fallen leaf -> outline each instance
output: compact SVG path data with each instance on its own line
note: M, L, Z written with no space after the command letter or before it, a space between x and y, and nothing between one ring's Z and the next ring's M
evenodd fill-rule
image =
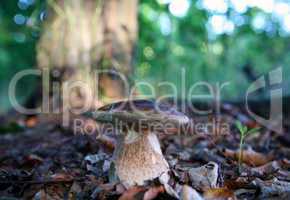
M100 153L92 155L87 155L84 160L85 160L86 167L87 171L92 172L93 172L94 175L98 176L102 176L107 172L110 170L110 165L111 165L109 160L110 158L107 154L103 153Z
M290 168L290 160L289 160L285 158L285 159L282 160L283 167Z
M205 191L204 196L205 199L208 200L234 200L238 199L236 198L234 193L233 191L228 189L229 188L223 187L225 188L216 188L210 189Z
M272 174L279 170L281 167L279 163L280 162L275 161L271 161L273 162L270 162L264 165L257 167L255 167L250 169L253 174L255 173L256 174L260 174L258 175L263 176L267 175Z
M257 198L256 194L257 190L256 188L248 189L244 188L240 188L242 189L235 190L235 192L234 193L238 200L239 199L255 199Z
M261 153L257 152L250 148L246 150L243 150L243 154L242 161L248 165L253 166L260 166L265 164L273 160L273 155L265 155ZM235 151L227 149L224 149L222 152L225 157L228 157L238 160L239 154L239 150Z
M152 187L147 191L146 191L144 195L143 200L151 200L157 197L159 193L164 193L165 191L164 187L162 186L154 186L156 187Z
M68 196L69 188L71 186L69 186L65 184L52 184L54 185L49 185L45 186L43 190L41 190L41 198L39 199L54 200L60 200L64 199L67 194Z
M196 168L191 168L189 171L189 176L193 187L196 188L203 190L205 190L209 188L213 188L217 187L218 173L218 164L217 164L213 162L209 162L209 163L200 167Z
M120 196L119 200L135 200L137 195L142 192L143 193L147 190L143 187L134 186L136 187L132 187L123 193L121 197Z
M235 190L241 188L242 188L249 184L250 181L245 178L241 177L243 178L239 178L234 180L225 180L224 184L224 188L225 187L231 190Z
M275 197L278 199L290 199L290 182L282 181L281 181L276 178L272 179L273 180L264 181L258 178L256 178L253 182L253 184L258 186L261 190L259 197L262 199L267 199Z
M185 185L182 187L181 198L183 200L203 200L203 198L196 190L191 187L187 185Z
M178 199L179 197L177 193L170 185L166 183L167 184L163 184L165 190L167 194L168 194L173 197Z

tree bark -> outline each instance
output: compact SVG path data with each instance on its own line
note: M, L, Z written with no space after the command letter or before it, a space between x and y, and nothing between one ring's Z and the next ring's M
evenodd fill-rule
M84 1L80 0L63 0L53 1L49 1L48 18L45 25L44 30L37 47L37 56L38 66L42 69L46 68L50 69L52 80L57 79L62 86L65 82L82 81L90 86L85 90L81 90L76 88L71 92L69 99L64 99L60 94L53 94L54 97L59 96L55 99L62 99L62 101L68 101L74 107L82 106L83 98L92 98L92 107L97 106L100 101L105 102L124 98L126 96L125 87L120 78L110 73L105 74L101 74L99 80L94 80L94 70L110 70L122 73L127 79L132 73L132 59L134 46L137 36L137 10L138 0L88 0ZM98 84L98 95L90 96L89 91L95 88ZM48 90L48 85L44 87ZM96 103L95 99L99 99ZM52 86L50 84L50 91Z

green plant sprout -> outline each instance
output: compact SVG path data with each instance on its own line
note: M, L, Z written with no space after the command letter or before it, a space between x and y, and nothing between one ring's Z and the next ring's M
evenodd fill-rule
M243 149L244 141L247 136L258 132L260 128L259 127L250 129L249 130L247 126L243 125L241 125L243 124L239 121L236 122L236 127L237 127L240 133L240 137L239 150L238 162L239 168L239 173L241 173L242 164L243 154Z

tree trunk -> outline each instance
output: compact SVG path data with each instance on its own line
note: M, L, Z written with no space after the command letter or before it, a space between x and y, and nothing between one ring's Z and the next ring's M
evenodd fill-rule
M112 73L106 73L100 74L99 80L94 80L94 74L95 70L110 70L122 73L128 79L132 71L132 60L133 50L137 34L137 0L88 0L84 1L80 0L59 0L54 2L49 1L48 19L45 25L44 30L37 47L37 54L38 66L43 69L46 68L50 69L51 81L59 80L62 86L66 83L76 81L81 81L90 86L85 89L74 88L67 99L60 94L64 94L56 90L52 93L55 99L60 99L66 103L70 103L71 107L79 107L83 106L83 98L90 98L92 103L92 107L98 106L100 102L106 102L124 98L126 95L125 86L121 79ZM90 95L89 93L97 86L98 84L97 94ZM45 90L52 90L52 85L47 85Z

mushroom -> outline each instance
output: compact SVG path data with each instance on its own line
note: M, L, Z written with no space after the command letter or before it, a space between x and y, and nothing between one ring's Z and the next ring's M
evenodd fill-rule
M159 133L176 133L182 125L188 124L189 120L187 116L180 112L178 112L176 108L168 104L149 100L135 100L131 101L127 101L111 104L98 109L94 114L95 120L104 123L114 125L116 131L118 129L118 136L117 143L114 154L114 160L116 173L120 180L126 188L136 185L144 185L146 181L149 181L159 177L161 183L166 184L169 179L168 170L169 172L169 165L163 156L158 138L156 134Z

